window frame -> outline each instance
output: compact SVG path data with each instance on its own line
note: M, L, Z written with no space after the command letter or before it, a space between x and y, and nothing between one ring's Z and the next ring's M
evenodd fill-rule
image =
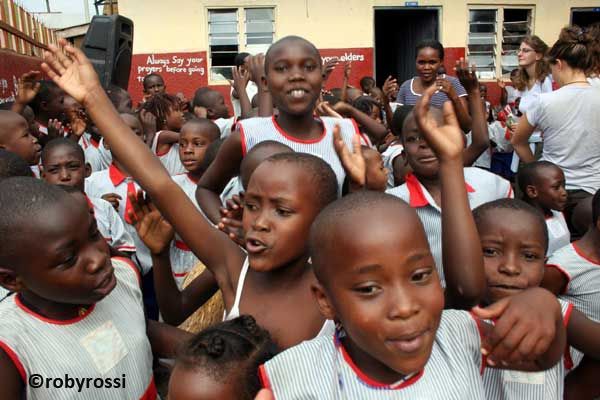
M504 10L509 9L526 10L530 11L531 24L530 27L530 34L535 34L535 5L505 4L467 4L467 34L465 50L466 58L469 58L469 48L470 18L470 11L483 10L492 10L496 11L496 45L494 57L495 63L495 77L491 79L487 78L479 78L479 82L495 82L499 79L505 82L509 82L510 80L509 74L502 74L502 53L504 17Z
M246 9L272 9L273 19L273 44L277 39L277 6L274 4L254 4L250 5L236 6L230 5L206 6L205 9L207 51L207 80L209 85L229 85L229 80L213 79L212 66L211 46L210 41L211 37L210 30L210 12L217 10L236 10L237 18L237 29L238 53L244 52L248 50L246 31Z

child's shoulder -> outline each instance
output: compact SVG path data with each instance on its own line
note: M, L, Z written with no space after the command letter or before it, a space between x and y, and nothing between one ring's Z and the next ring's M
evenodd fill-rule
M386 193L397 197L407 202L408 202L410 198L410 194L406 183L404 183L400 185L386 190Z
M549 258L547 264L557 266L561 268L568 269L591 268L595 270L598 269L598 264L588 258L577 246L576 242L564 246L555 251Z
M468 185L469 192L473 193L477 198L481 198L481 202L479 204L503 198L511 198L514 196L512 187L509 181L498 175L476 167L465 167L464 172L465 180Z

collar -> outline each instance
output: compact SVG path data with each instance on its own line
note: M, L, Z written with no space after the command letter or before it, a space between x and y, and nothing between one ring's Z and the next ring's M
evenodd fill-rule
M128 176L123 173L113 162L109 167L109 177L113 185L116 187L128 178Z
M418 180L418 178L412 173L408 173L405 180L409 194L409 205L414 208L424 207L431 204L425 194L425 190L426 190ZM465 181L465 186L468 193L474 193L475 189Z
M199 178L197 179L192 176L190 172L186 173L187 178L192 182L192 183L197 184L199 180Z

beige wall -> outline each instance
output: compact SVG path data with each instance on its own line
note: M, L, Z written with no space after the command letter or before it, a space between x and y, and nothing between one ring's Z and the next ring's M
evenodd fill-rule
M207 8L256 6L275 6L276 38L291 34L298 34L312 41L320 48L373 47L373 7L395 7L404 5L405 1L391 0L273 0L269 1L233 0L119 0L119 12L133 20L135 25L134 53L180 52L207 49ZM468 7L472 5L513 5L534 6L534 32L549 44L553 43L562 26L568 24L572 7L591 7L600 5L598 0L508 0L504 1L482 0L470 2L458 0L420 0L418 5L441 7L441 40L446 47L466 47Z

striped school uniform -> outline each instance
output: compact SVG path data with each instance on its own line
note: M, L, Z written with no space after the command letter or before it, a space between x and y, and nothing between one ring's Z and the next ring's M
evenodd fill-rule
M179 235L175 233L175 237L170 246L170 258L171 266L175 280L179 290L183 290L183 283L190 270L199 263L199 259L194 254L191 250L183 241ZM195 196L195 194L197 183L188 173L177 175L172 177L173 181L183 190L202 215L204 215L197 203Z
M301 140L284 131L277 122L275 117L254 118L238 121L238 128L240 132L242 146L242 154L245 156L248 151L260 142L271 140L285 144L291 148L296 152L301 152L311 154L322 159L330 165L336 176L340 193L346 174L333 145L333 129L335 125L340 125L342 138L348 147L352 150L352 139L354 135L361 135L354 119L343 119L327 117L321 117L319 120L323 127L323 131L321 135L318 139L308 140Z
M555 210L551 210L552 216L546 218L546 222L548 233L548 240L549 238L547 256L552 255L557 250L569 244L570 242L570 233L563 213Z
M399 197L415 209L423 225L426 234L442 285L445 287L445 281L442 260L442 220L441 209L436 203L425 187L420 183L415 175L409 173L404 184L386 191L389 194ZM496 175L478 168L466 167L464 171L465 181L469 204L472 210L482 204L498 199L513 197L512 187L508 181Z
M100 198L88 198L88 202L92 206L98 229L105 240L112 248L122 252L135 252L136 248L132 237L127 231L123 222L118 214L110 203Z
M0 348L11 358L25 385L25 394L28 400L56 400L82 398L89 400L111 399L156 399L157 395L152 372L152 353L146 334L146 325L140 287L140 277L136 267L124 259L112 258L117 284L113 291L79 317L65 321L51 320L36 313L23 304L18 294L9 297L0 303ZM53 383L48 387L35 388L27 382L35 373L45 378L59 378L65 380L65 376L81 379L92 378L89 387L84 387L79 393L77 387L57 387ZM92 381L97 378L108 379L125 377L118 388L97 387Z
M163 131L159 131L154 136L152 144L151 149L161 162L170 175L174 176L180 174L187 172L185 168L181 162L179 155L179 143L172 143L168 150L164 152L158 152L157 148L158 146L158 140Z
M555 366L544 371L534 372L529 372L491 368L487 368L484 372L483 377L486 399L491 400L563 400L564 382L565 376L567 372L567 363L562 358ZM559 300L560 303L565 327L568 325L573 305L565 301Z
M152 269L152 261L150 251L139 237L128 216L128 211L133 209L128 198L128 193L137 193L141 188L132 178L126 175L115 166L115 164L111 164L108 169L92 173L85 181L85 191L88 197L93 198L100 198L104 195L110 193L114 193L120 196L119 206L117 211L123 222L125 229L129 234L133 240L136 250L135 258L141 269L143 276Z
M304 342L283 352L259 368L259 373L264 386L272 390L276 400L313 399L325 400L332 399L359 399L363 400L380 399L421 399L434 400L439 399L450 400L485 399L481 375L484 364L480 350L481 344L481 335L476 322L468 312L453 310L443 310L440 325L436 333L431 354L424 369L394 384L380 383L369 377L356 366L346 351L340 339L344 334L338 330L334 336L325 336Z

